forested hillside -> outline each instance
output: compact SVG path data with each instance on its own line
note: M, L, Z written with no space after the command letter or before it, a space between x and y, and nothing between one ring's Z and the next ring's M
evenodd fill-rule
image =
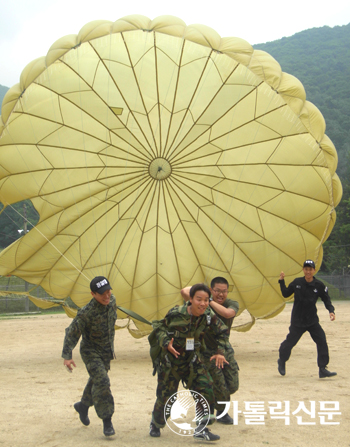
M346 266L350 265L350 81L350 24L344 26L315 28L298 33L292 36L264 44L254 45L254 48L266 51L278 61L283 71L291 74L298 78L304 86L308 100L318 107L326 120L326 132L333 142L337 150L339 157L338 173L342 181L344 191L343 198L337 209L337 222L329 239L325 244L323 270L330 272L342 272ZM6 211L6 215L0 215L0 248L6 246L19 236L17 232L18 227L22 228L23 218L14 211ZM37 218L30 203L28 207L28 216L33 224ZM0 105L8 88L0 85ZM23 205L18 204L18 211Z

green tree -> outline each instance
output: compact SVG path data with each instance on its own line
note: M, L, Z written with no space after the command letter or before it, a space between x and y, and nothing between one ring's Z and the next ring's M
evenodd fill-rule
M326 132L333 142L340 156L348 151L347 143L350 139L350 44L350 24L343 26L314 28L300 32L290 37L263 44L254 45L254 49L259 49L267 52L278 61L283 71L292 74L301 81L305 89L308 100L318 107L326 120L327 128ZM346 167L342 164L339 172L341 176L346 171Z
M337 219L335 227L337 230L332 232L329 238L324 245L324 258L322 266L322 270L325 272L337 273L342 274L345 268L348 272L348 267L350 264L350 151L348 151L346 156L347 160L347 170L342 180L343 190L343 197L336 210L337 214Z

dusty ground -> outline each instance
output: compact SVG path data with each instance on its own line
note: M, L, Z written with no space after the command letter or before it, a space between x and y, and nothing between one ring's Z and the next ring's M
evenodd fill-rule
M72 404L79 400L88 376L77 349L73 352L77 367L72 375L63 368L61 354L64 329L71 321L64 315L54 316L39 316L0 321L0 446L12 447L27 446L64 447L97 446L166 446L201 445L191 438L176 435L167 428L163 429L161 438L155 439L148 436L148 428L155 397L156 379L152 375L147 339L134 340L125 329L116 332L116 348L117 360L113 362L110 376L117 409L112 420L118 435L106 439L102 433L102 424L92 408L90 412L91 425L87 428L81 424ZM211 429L222 437L216 444L253 447L257 446L328 447L350 447L350 363L349 359L350 337L349 333L350 311L350 302L335 302L337 320L331 323L322 302L319 306L320 321L326 332L331 356L329 369L339 372L335 378L319 379L316 363L316 348L309 335L305 334L293 351L291 359L287 364L287 374L284 378L278 374L277 367L278 348L288 329L291 306L287 305L283 313L271 320L258 321L250 332L244 333L232 332L231 339L240 368L240 389L231 399L238 401L238 410L245 411L246 402L261 401L266 412L264 425L249 425L244 413L239 413L237 426L223 426L217 423ZM290 425L286 425L283 419L272 419L269 409L270 401L289 401L291 414L297 409L299 400L310 410L310 401L315 401L316 410L314 420L302 410L297 415L290 415ZM322 425L318 414L320 410L320 401L339 402L341 415L335 415L333 419L339 425ZM314 422L314 425L299 425L296 416L301 416L303 423ZM229 411L232 416L233 410L232 403Z

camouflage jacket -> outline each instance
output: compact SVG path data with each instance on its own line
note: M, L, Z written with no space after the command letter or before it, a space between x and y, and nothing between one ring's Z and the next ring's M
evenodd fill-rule
M109 304L106 306L101 304L93 298L88 304L79 310L76 316L70 325L65 331L65 336L62 354L63 358L68 360L72 359L72 352L82 335L80 350L82 357L99 356L106 360L110 360L115 357L114 350L115 321L117 317L116 306L116 298L112 295Z
M207 349L212 352L216 351L218 343L214 331L210 330L205 333L204 339ZM229 340L230 331L232 326L234 317L226 318L222 316L213 310L213 311L223 322L227 326L228 330L226 334L227 336L227 347L231 347ZM237 313L239 309L239 305L238 302L227 298L222 305L226 308L233 309Z
M168 312L164 319L159 322L158 328L156 335L159 346L163 348L163 352L168 352L167 347L172 338L174 338L173 347L181 354L180 358L175 360L181 361L182 356L186 360L186 357L191 351L186 351L186 338L194 338L198 328L202 327L195 347L199 349L199 343L203 348L203 342L204 334L210 330L215 334L217 342L216 354L224 354L226 343L228 329L209 307L208 307L203 315L198 317L191 315L186 311L188 303L181 306L175 307Z

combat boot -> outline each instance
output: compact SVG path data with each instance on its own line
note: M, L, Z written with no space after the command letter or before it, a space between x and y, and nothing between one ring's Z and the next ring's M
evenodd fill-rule
M160 437L160 429L157 427L156 426L152 421L150 424L150 429L149 433L151 437Z
M203 425L199 425L195 430L195 432L193 436L195 440L204 441L215 441L220 439L220 435L216 435L210 432L210 431L206 426L203 430Z
M87 426L91 423L90 422L88 415L88 411L89 407L85 405L81 402L78 402L74 404L74 408L79 414L80 419L82 423L86 426Z
M227 414L224 416L220 418L217 417L223 413L217 411L216 417L217 419L215 420L219 423L221 423L227 425L233 424L233 419Z
M108 418L104 419L103 420L103 432L105 436L110 436L115 435L115 431L111 420L111 417Z
M326 367L320 367L319 370L319 378L323 378L330 377L337 375L337 373L336 372L332 372L328 371Z
M283 362L279 357L278 362L278 371L283 377L286 373L286 368L284 360Z

